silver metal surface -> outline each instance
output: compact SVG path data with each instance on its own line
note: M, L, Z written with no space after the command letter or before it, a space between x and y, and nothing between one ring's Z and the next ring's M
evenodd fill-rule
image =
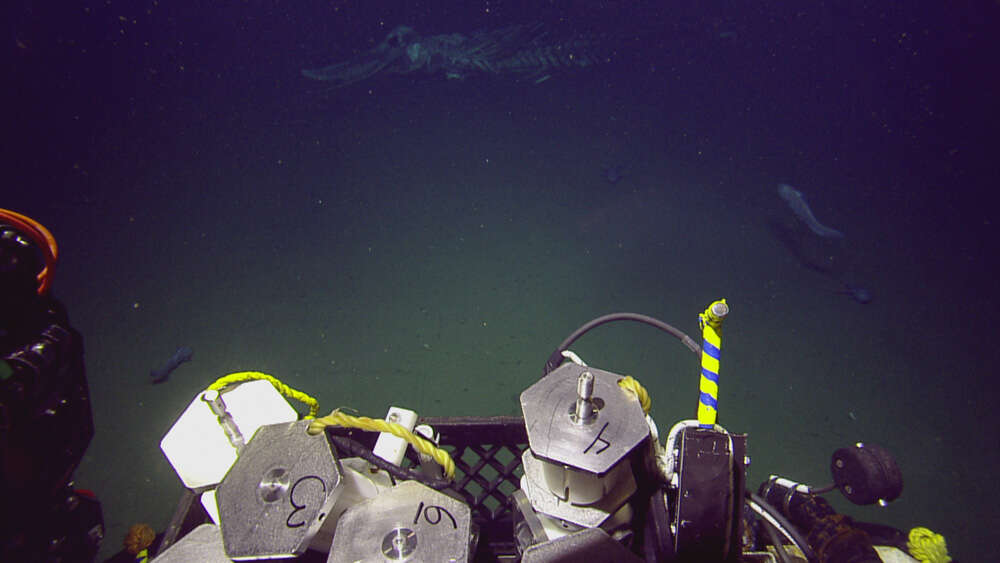
M218 422L223 429L225 434L237 453L240 453L245 446L245 438L233 418L220 392L216 390L207 390L201 394L202 400L208 405L210 409L217 417Z
M218 526L208 523L199 525L178 541L152 559L150 563L188 563L196 561L200 563L228 563L232 560L224 552L222 538Z
M536 456L598 474L603 474L616 464L649 435L649 429L637 398L620 388L617 383L622 376L594 368L568 363L555 370L521 393L520 399L531 450ZM588 424L577 424L574 420L578 395L578 381L584 371L593 374L593 396L587 400L595 407Z
M717 317L721 319L726 317L730 310L729 305L720 301L715 303L711 306L711 310L713 314Z
M513 523L514 527L514 537L519 553L523 553L529 546L537 544L547 540L547 536L541 521L524 492L520 489L511 494Z
M588 563L641 563L642 560L599 528L590 528L553 540L532 546L525 551L521 560L522 563L545 563L579 561L584 561Z
M530 450L526 450L522 455L522 464L524 475L521 480L521 488L527 496L535 510L543 514L585 527L597 527L603 524L623 506L637 489L635 478L627 466L621 468L622 473L619 484L596 503L585 506L574 505L561 499L550 491L545 482L543 471L542 462L533 456Z
M325 434L311 436L306 433L308 420L263 426L255 434L220 484L216 494L220 515L222 535L226 552L233 560L267 558L289 558L303 553L329 513L341 491L342 472L334 451Z
M572 420L578 424L591 424L596 418L598 408L593 400L594 384L594 375L589 371L585 371L579 375L577 383L577 397L575 405L575 409L572 415Z
M470 560L470 540L472 536L471 511L466 504L415 481L406 481L372 499L361 502L346 511L340 518L327 563L339 563L403 561L410 563L466 562Z
M417 549L417 535L412 529L400 527L392 530L383 537L382 544L382 553L387 559L394 560L402 560L411 555Z

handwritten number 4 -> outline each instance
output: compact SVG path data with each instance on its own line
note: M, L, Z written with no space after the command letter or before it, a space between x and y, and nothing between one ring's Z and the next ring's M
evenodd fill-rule
M601 437L608 425L606 421L595 438L587 447L583 452L584 454L589 453L594 446L600 442L599 447L593 452L596 454L600 454L608 448L611 444L611 442Z

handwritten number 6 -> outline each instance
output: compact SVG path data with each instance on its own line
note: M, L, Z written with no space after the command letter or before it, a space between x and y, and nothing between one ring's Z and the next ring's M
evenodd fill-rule
M457 522L453 515L445 508L437 505L431 505L424 508L425 504L421 501L415 515L413 523L417 524L422 513L426 522L431 525L436 525L440 523L444 515L448 516L453 526L453 529L457 529Z

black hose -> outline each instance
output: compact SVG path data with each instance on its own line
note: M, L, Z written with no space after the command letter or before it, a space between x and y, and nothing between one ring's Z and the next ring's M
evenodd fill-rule
M437 490L448 489L452 484L450 480L431 478L419 472L397 466L377 456L361 443L347 437L328 434L328 436L343 457L360 457L375 466L386 471L392 476L401 480L415 480Z
M682 331L664 322L649 316L635 313L619 312L602 316L585 323L564 340L548 358L543 369L543 377L559 366L564 359L562 352L568 349L573 343L587 332L596 327L613 321L628 320L650 325L666 332L677 338L688 348L697 355L701 353L700 345Z
M748 496L751 502L751 509L756 508L765 512L780 524L782 528L781 532L802 551L808 561L815 561L816 557L811 547L806 540L801 534L797 528L795 528L779 510L766 502L762 497L752 492L748 492ZM775 548L780 548L780 545L776 545ZM766 523L769 527L771 523Z
M762 526L771 543L774 545L777 557L782 563L792 563L792 559L788 553L783 547L783 543L778 531L770 522L765 519L761 519Z

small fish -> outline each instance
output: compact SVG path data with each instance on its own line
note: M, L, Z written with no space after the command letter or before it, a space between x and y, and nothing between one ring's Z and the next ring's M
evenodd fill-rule
M616 184L626 176L625 170L627 166L620 164L611 166L602 168L602 177L611 184Z
M837 293L848 295L852 297L856 301L861 304L866 304L871 302L872 298L871 293L865 288L857 286L844 282L843 285L843 289L839 290Z
M843 233L839 231L821 224L815 217L805 200L801 192L786 184L779 184L778 189L779 196L786 201L794 214L802 221L803 221L812 232L821 237L828 238L844 238Z
M172 356L168 359L161 368L150 372L150 376L152 384L158 384L167 381L172 372L178 368L183 363L190 361L193 356L193 350L185 345L176 350Z

